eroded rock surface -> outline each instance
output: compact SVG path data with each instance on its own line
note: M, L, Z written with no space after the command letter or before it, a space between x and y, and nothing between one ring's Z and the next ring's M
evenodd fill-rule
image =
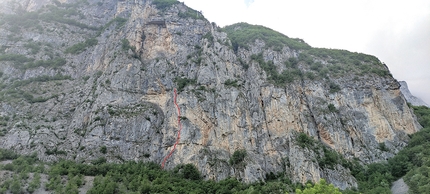
M411 92L409 90L407 83L404 81L399 81L399 82L401 85L400 89L406 100L408 102L415 106L425 106L430 107L429 105L424 102L424 101L417 97L411 94Z
M356 60L355 66L348 66L334 57L323 57L310 54L313 64L299 58L305 51L284 45L282 49L270 48L264 40L257 39L246 48L235 48L227 34L200 14L180 3L162 9L148 1L103 1L99 0L77 1L30 0L13 4L2 0L1 12L9 15L38 10L43 14L67 5L77 12L64 15L64 19L44 19L27 28L21 27L14 33L11 23L1 23L1 55L20 54L36 61L63 58L66 62L62 66L42 65L25 65L31 62L0 61L2 97L0 104L1 128L0 147L15 150L23 154L37 152L42 161L55 161L61 158L87 162L104 156L111 162L120 162L128 160L161 162L175 142L178 128L177 111L173 102L173 88L179 88L178 103L181 109L182 135L177 149L165 166L170 169L181 163L194 163L206 179L220 180L233 176L245 182L263 181L268 173L285 173L295 182L317 181L322 177L342 189L358 186L349 169L341 165L323 166L318 158L324 155L321 148L313 149L297 144L299 134L306 134L323 146L340 154L348 160L356 159L363 163L383 161L392 156L406 145L410 135L420 129L400 90L400 84L389 74L377 74L389 70L378 61ZM271 75L262 68L263 63L272 64L279 73L289 68L284 64L291 58L296 59L295 72L301 72L287 83L277 84L270 80ZM228 161L236 150L246 150L247 155L241 164L233 165ZM76 53L69 49L79 43L88 44ZM32 51L29 42L40 46L38 51ZM90 39L96 39L96 44L90 44ZM99 151L105 145L107 153ZM377 70L364 72L369 67ZM256 60L255 56L261 56L261 61Z

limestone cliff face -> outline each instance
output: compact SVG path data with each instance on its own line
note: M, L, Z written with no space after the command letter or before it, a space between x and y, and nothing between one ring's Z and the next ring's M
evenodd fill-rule
M400 90L404 96L407 102L412 104L414 106L425 106L429 107L429 105L424 102L424 101L417 97L411 94L411 92L409 91L407 83L404 81L399 81L400 85L401 85Z
M334 56L323 56L284 44L280 49L272 48L265 40L257 39L244 47L235 47L228 35L200 14L180 3L165 7L158 7L150 1L103 1L99 0L77 1L28 0L17 3L1 2L3 17L7 19L18 13L39 10L38 14L50 14L54 9L73 8L77 12L63 15L63 19L43 19L37 22L39 26L21 27L14 33L11 22L3 22L0 27L2 47L0 61L2 98L0 107L1 125L0 147L13 149L21 153L37 152L41 160L52 161L64 158L80 161L90 161L103 156L113 163L128 160L161 162L174 145L178 129L177 113L173 100L173 88L180 89L177 101L181 109L182 135L177 149L167 163L165 168L171 168L181 163L194 163L206 179L221 180L232 176L247 182L263 180L268 173L285 173L297 182L318 181L321 177L342 188L357 186L356 182L349 169L341 165L325 166L318 160L326 154L321 148L335 151L349 160L357 159L365 164L387 159L408 143L408 136L420 128L399 89L400 85L390 74L378 74L389 70L378 61L355 60L355 66L348 66ZM285 62L295 58L295 72L300 72L291 80L279 84L274 82L273 77L262 65L269 64L280 74L288 69ZM310 136L321 147L312 149L298 144L300 133ZM241 164L232 164L228 161L236 150L246 150L247 155ZM58 66L37 64L37 61L51 61L64 58L64 63ZM3 57L12 54L20 54L35 61L16 60ZM319 68L300 58L306 52ZM29 43L39 45L40 49L34 53ZM79 44L83 47L77 52L70 51ZM357 70L361 69L372 68L366 74ZM98 151L105 145L108 153ZM90 39L96 40L95 44L90 44Z

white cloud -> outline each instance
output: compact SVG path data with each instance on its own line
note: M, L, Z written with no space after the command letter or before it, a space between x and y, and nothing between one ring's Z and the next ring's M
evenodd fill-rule
M255 1L253 0L245 0L246 7L247 5L248 7Z
M403 1L399 0L351 0L347 1L343 0L256 0L251 1L247 0L184 0L187 5L198 10L202 10L207 18L221 26L228 25L239 22L247 22L253 24L263 25L278 31L290 37L295 37L303 39L312 46L318 47L344 49L374 55L387 64L396 79L407 81L412 93L430 104L430 1L426 0Z

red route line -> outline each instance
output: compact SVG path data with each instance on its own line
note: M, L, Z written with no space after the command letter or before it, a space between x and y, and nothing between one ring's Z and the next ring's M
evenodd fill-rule
M178 128L179 128L176 141L173 147L173 148L170 152L164 159L161 166L162 168L163 169L164 169L165 163L171 156L175 150L178 143L179 143L181 131L182 130L182 126L180 120L181 115L180 112L180 108L177 103L177 91L175 87L174 89L174 103L177 109L178 115L177 119L178 123Z

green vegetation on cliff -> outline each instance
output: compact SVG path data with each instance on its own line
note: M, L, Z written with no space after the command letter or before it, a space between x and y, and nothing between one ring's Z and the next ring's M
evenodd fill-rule
M407 148L399 152L396 156L397 160L396 165L397 168L395 172L401 172L396 176L398 177L404 174L403 173L407 172L404 178L406 182L410 188L410 193L424 194L430 191L430 108L423 106L413 107L416 114L420 123L424 128L413 136Z
M323 179L321 179L320 182L315 184L316 185L307 184L306 188L303 191L299 189L296 190L296 194L341 194L341 193L338 188L335 187L331 184L327 184L327 182Z
M95 176L94 185L87 193L106 193L110 192L121 193L137 192L142 193L187 193L191 192L202 193L282 193L295 191L299 193L308 193L319 189L337 192L333 187L323 182L313 185L308 184L304 190L302 185L293 184L285 174L276 175L272 173L267 175L267 180L263 183L244 184L233 178L229 178L218 182L202 180L202 176L194 165L188 164L179 165L172 170L162 170L159 165L154 163L128 162L121 164L106 163L106 158L100 158L89 164L84 164L63 160L52 164L48 164L49 168L45 168L45 164L37 160L37 155L25 156L20 156L9 150L0 149L0 161L13 160L13 162L0 165L0 170L12 171L15 175L0 181L0 194L9 191L17 191L21 192L25 189L29 192L45 185L45 189L60 193L70 190L76 190L84 184L83 176ZM296 141L302 148L322 150L318 162L322 167L332 168L337 164L341 164L345 167L350 169L352 174L358 181L359 185L358 189L342 191L342 193L390 193L390 187L392 182L404 176L405 181L410 187L411 193L426 193L430 186L430 148L430 108L424 107L412 107L424 129L412 135L408 146L386 162L369 164L365 166L359 165L356 161L348 162L338 154L315 141L305 134L298 134ZM237 164L243 161L246 155L245 150L239 150L232 155L231 164ZM49 175L48 182L40 183L40 173ZM35 173L34 178L28 178L29 173ZM23 185L28 185L26 189Z
M19 6L17 10L16 9L17 14L7 15L8 14L0 15L0 21L2 21L2 25L8 25L7 31L15 32L19 32L21 28L29 29L33 28L40 31L45 30L40 26L41 22L65 24L85 29L93 30L97 30L99 28L84 24L72 18L77 16L83 19L84 15L77 10L77 6L83 3L81 0L76 3L72 4L62 4L58 2L56 6L52 5L48 5L41 9L37 11L33 12L28 12L23 9Z
M0 165L0 169L14 172L15 175L0 181L0 194L9 191L22 191L26 189L30 192L44 185L46 189L59 193L69 189L75 190L83 185L81 176L92 176L96 177L93 188L88 192L97 193L103 193L112 189L118 193L135 192L176 192L189 191L214 193L219 192L244 193L254 191L260 193L272 192L276 193L293 192L296 188L303 189L301 185L294 185L285 174L268 174L265 183L244 184L237 180L231 178L219 182L203 181L202 177L193 165L187 164L179 165L171 171L161 170L158 164L150 163L144 163L126 162L122 164L112 164L106 163L106 158L101 158L89 164L83 164L70 161L62 161L52 164L47 164L50 168L45 168L35 155L27 156L19 156L8 150L0 149L0 160L13 160L13 162ZM412 135L408 146L386 162L370 164L364 166L355 161L345 160L342 156L303 133L298 134L296 139L297 143L301 148L311 150L318 155L315 159L322 168L332 169L339 164L349 169L358 182L359 187L355 190L341 191L345 193L390 193L390 187L392 182L402 177L410 187L412 193L426 193L430 184L429 170L430 164L430 109L426 107L412 107L419 121L424 128L420 131ZM238 150L232 155L230 164L238 166L245 158L247 154L244 150ZM29 173L49 174L49 182L40 182L35 174L33 178L27 178ZM68 154L57 150L49 150L55 154ZM2 118L0 120L7 125L9 118ZM51 79L50 77L36 79L42 81ZM308 185L304 192L314 187ZM100 152L107 152L102 146ZM288 166L293 164L285 164Z
M56 193L70 192L74 193L84 184L83 176L95 176L94 186L88 193L128 192L141 193L279 193L290 192L301 185L292 184L285 170L279 174L270 173L264 182L245 184L232 178L228 178L219 182L205 181L195 166L190 164L180 164L172 170L161 170L158 164L148 163L125 162L121 164L106 164L114 152L102 145L95 154L106 154L105 156L86 164L69 161L61 161L45 166L33 156L18 156L8 150L0 150L0 160L14 160L10 164L6 162L0 168L14 175L8 179L0 183L0 194L9 191L16 193L24 192L24 185L29 185L26 189L30 193L44 185L38 177L49 175L45 188ZM0 59L19 70L44 67L51 67L54 71L45 75L29 74L24 81L19 78L10 78L10 68L4 68L5 74L0 73L4 81L0 82L0 101L9 103L10 101L35 103L44 102L60 96L53 104L71 102L61 96L72 96L77 102L66 107L58 106L52 109L60 111L48 114L54 116L52 120L62 113L72 115L77 108L76 114L85 110L92 111L103 106L93 105L94 101L104 101L105 97L103 92L96 92L98 86L114 93L119 82L125 87L120 89L124 94L129 92L126 86L137 85L139 90L133 92L144 91L148 74L138 74L142 81L135 82L134 78L130 78L130 83L120 82L114 77L129 78L121 73L121 69L108 69L116 63L112 63L107 70L99 71L95 77L83 77L84 83L88 80L93 83L91 90L71 81L70 72L77 72L87 66L70 61L67 67L77 66L77 68L59 68L67 64L65 58L72 59L72 55L64 56L59 52L57 57L44 57L41 52L50 48L44 44L28 42L23 45L23 53L30 53L38 56L33 56L2 53ZM246 56L265 72L268 80L278 86L283 86L302 79L317 80L354 74L388 76L389 72L379 60L373 56L340 50L312 48L301 40L287 37L268 28L241 23L225 28L236 52L240 48L246 49L258 39L265 42L265 47L279 52L285 45L293 50L286 61L274 61L263 50ZM382 193L387 192L392 181L406 174L405 179L411 186L411 190L418 193L426 190L428 185L419 180L428 180L429 155L428 150L430 114L426 108L415 108L419 120L426 128L412 137L409 146L388 162L362 166L355 160L349 161L333 150L303 133L297 135L298 149L307 149L315 153L314 163L325 169L333 169L340 165L350 170L359 182L358 192L371 193ZM21 25L28 25L37 30L50 30L37 25L39 23L60 24L60 28L66 28L70 25L79 32L80 26L87 40L77 44L67 42L58 51L68 48L65 53L77 54L97 44L97 38L104 43L104 37L98 33L112 24L118 28L126 24L127 19L116 17L101 28L89 28L73 19L84 16L60 3L59 8L44 7L41 12L28 14L22 17L41 17L40 21L33 24L26 22ZM34 119L24 119L20 116L33 117L25 112L19 112L19 116L0 117L0 135L7 132L12 133L27 122L41 122L33 128L32 124L23 128L22 133L28 132L33 141L34 131L44 124L37 115ZM146 108L132 109L109 105L89 118L89 123L97 121L99 126L106 126L108 116L125 119L148 112ZM232 154L230 161L225 159L226 169L232 168L239 173L238 167L243 167L250 163L249 158L256 153L238 150ZM191 74L177 76L173 85L180 91L198 87L196 78ZM190 60L203 67L210 50L200 45L195 45L198 55L190 55ZM53 158L53 156L73 158L73 151L51 148L45 150L45 156ZM222 91L215 91L215 87L201 85L194 93L200 92L199 101L203 101L205 92L213 90L214 98L221 99ZM237 76L222 83L227 87L242 88L246 87L238 72ZM158 9L165 9L179 2L173 0L153 0ZM190 9L177 13L180 18L200 18L199 12ZM0 20L9 32L19 31L21 27L16 25L5 16L6 20ZM325 81L327 91L334 93L342 91L338 82ZM78 90L71 92L52 89L57 86L68 82ZM135 50L124 37L117 37L124 51ZM328 103L322 107L334 114L340 111L334 104ZM214 45L219 37L208 33L202 37ZM83 137L87 131L86 124L74 131ZM171 85L172 76L160 77L163 84ZM223 55L219 55L220 60L209 61L222 68ZM30 146L48 145L35 139ZM168 65L172 72L178 69L180 65ZM283 158L284 166L296 165ZM51 124L56 128L68 122ZM380 150L386 150L385 143L380 143ZM326 184L322 183L306 188L311 189ZM129 67L131 75L136 65ZM69 121L79 117L64 117ZM150 121L155 119L149 116L143 119ZM145 158L157 158L146 153ZM30 108L37 110L37 104L33 104ZM157 66L164 66L162 58ZM153 112L155 118L162 117ZM6 52L2 45L0 52ZM151 67L149 62L143 67ZM79 150L84 150L85 146L80 146ZM244 68L249 65L241 62ZM113 87L102 87L105 84ZM57 139L65 140L65 136ZM80 73L72 76L79 77ZM96 95L104 97L98 99ZM124 53L114 52L119 55ZM351 193L356 191L345 191Z
M98 43L97 39L93 38L89 39L87 39L87 40L81 43L76 43L78 44L73 45L65 50L65 53L78 54L84 51L85 51L86 48L89 47L97 45Z
M297 63L297 59L296 61L295 58L290 58L290 60L286 61L285 64L287 68L288 69L284 70L280 73L278 73L277 68L274 64L273 61L269 61L265 62L262 54L261 52L260 54L251 56L251 59L257 62L260 66L267 74L267 79L273 83L278 86L281 86L290 83L299 78L302 76L302 72L299 69L295 68Z
M430 174L428 173L430 168L430 122L430 108L422 106L420 107L416 107L412 106L413 109L418 118L420 123L424 128L412 135L409 144L392 158L391 158L386 162L370 164L360 169L356 169L357 173L354 175L359 182L359 191L365 193L390 193L390 187L392 182L404 176L404 180L410 186L410 193L423 194L428 192L430 187Z
M50 93L46 92L46 89L40 89L36 91L36 88L40 88L39 84L44 83L51 85L51 86L60 84L63 81L72 79L71 76L59 74L55 74L57 75L51 76L44 75L31 78L24 80L16 80L9 84L2 85L0 81L0 101L5 102L20 102L22 99L30 103L36 103L45 102L53 98L57 98L59 94L57 93ZM53 87L50 88L53 89Z
M153 2L152 2L156 7L157 9L164 10L173 5L179 3L179 1L175 0L153 0Z
M249 44L253 44L257 39L264 41L266 45L265 46L269 48L272 48L279 51L286 45L293 49L299 50L300 49L308 49L311 47L303 41L299 39L293 39L286 36L269 28L262 26L256 25L252 25L245 23L237 23L223 28L227 34L232 43L233 48L236 52L239 47L245 48L249 48Z
M386 66L375 57L370 55L337 49L313 48L300 39L289 38L283 34L266 27L257 25L253 25L245 23L237 23L223 28L231 42L234 51L237 52L239 48L249 49L250 45L254 45L256 40L264 41L264 48L270 48L276 51L281 51L285 46L297 52L298 56L289 58L296 63L284 62L287 69L279 72L279 68L271 61L267 61L263 60L263 53L252 55L251 59L257 61L262 69L268 74L268 79L279 86L289 83L298 78L306 78L312 80L319 78L332 78L355 75L363 76L364 75L375 74L379 76L391 76ZM243 59L240 59L243 66L248 67L249 65L243 62ZM301 69L297 68L297 63L301 63Z
M4 170L9 171L16 175L9 177L5 177L0 180L0 193L5 193L9 191L31 192L40 187L55 193L74 193L85 184L89 183L85 181L84 176L94 177L94 183L87 193L281 193L290 192L294 189L302 189L302 185L294 185L287 179L278 179L273 175L274 180L268 180L263 183L245 184L233 178L228 178L219 182L209 181L204 181L200 173L194 165L190 164L181 164L170 170L162 170L159 164L138 162L138 163L130 161L120 164L106 163L106 158L101 158L94 161L90 164L85 164L62 160L56 163L48 164L38 161L36 155L26 156L19 156L8 150L0 149L0 161L14 159L12 163L0 165L0 170ZM40 178L40 174L48 175L48 182L41 182ZM236 161L240 159L242 155L236 157ZM29 174L34 174L33 178L29 178ZM45 165L50 166L45 169Z

